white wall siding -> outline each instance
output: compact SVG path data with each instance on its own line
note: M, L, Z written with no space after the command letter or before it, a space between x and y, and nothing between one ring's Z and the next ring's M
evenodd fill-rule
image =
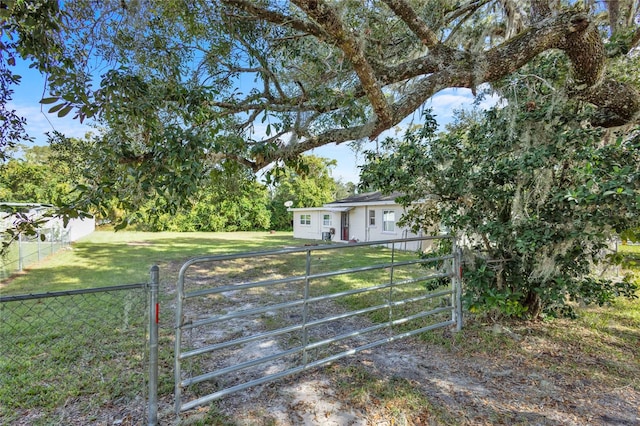
M377 205L364 205L352 206L348 212L349 216L349 229L347 238L342 239L341 219L342 211L335 211L335 207L321 207L315 208L293 209L294 225L294 238L321 240L324 232L329 232L332 228L335 232L332 236L332 241L339 241L346 242L353 239L363 242L388 240L419 236L402 227L397 225L404 212L403 207L397 204L384 203ZM393 230L384 231L383 216L383 211L394 211L395 220ZM405 250L421 250L424 242L410 242L396 247ZM311 222L308 226L300 223L301 215L310 215ZM370 211L375 211L375 224L370 225ZM324 225L324 215L330 215L330 225Z
M335 232L330 239L335 240L339 238L340 220L341 219L340 212L328 211L321 208L317 209L307 209L293 210L293 224L294 238L321 240L324 232L329 232L333 229ZM310 215L310 224L301 224L301 218L304 215ZM329 224L325 225L324 220L324 215L329 215Z
M407 228L399 226L397 223L404 213L403 207L396 204L390 205L372 205L366 207L366 213L363 212L362 217L363 217L367 236L364 241L378 241L422 236L412 232ZM385 230L383 217L384 212L394 211L394 223L393 230ZM404 243L402 247L395 246L404 250L419 250L425 242L419 241ZM371 211L375 212L375 224L371 225L369 221L371 213Z
M50 238L52 229L57 238L63 238L71 242L75 241L94 232L95 228L95 218L78 218L70 219L65 228L63 219L59 217L53 217L47 219L40 227L41 231ZM14 223L17 219L15 215L6 216L6 213L0 212L0 217L3 217L0 221L0 232L14 226ZM36 209L30 209L27 215L30 219L40 219L47 209Z
M68 224L67 229L69 233L69 240L73 242L79 239L92 233L95 229L95 218L91 217L92 218L75 219L71 219Z
M294 211L293 218L294 238L309 239L318 239L318 211ZM303 224L301 218L308 215L310 219L310 224Z

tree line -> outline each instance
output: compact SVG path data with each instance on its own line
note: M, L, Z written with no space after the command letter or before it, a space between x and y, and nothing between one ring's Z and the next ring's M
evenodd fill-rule
M336 161L311 155L300 157L297 169L285 167L280 170L277 181L261 182L252 171L231 162L211 167L208 177L189 199L169 213L162 197L150 197L135 211L130 211L127 199L120 199L118 188L102 194L101 208L90 211L99 222L116 226L125 224L135 229L151 231L211 231L215 232L273 230L292 230L292 215L283 204L291 200L293 207L318 206L353 193L356 185L336 180L330 175ZM78 151L92 145L90 135L83 139L69 139L57 134L51 144L44 146L23 146L0 166L0 201L11 203L32 203L58 205L76 205L99 180L110 179L115 186L119 179L127 179L125 175L117 176L113 165L102 172L114 172L111 176L100 175L95 172L103 168L94 162L101 158L96 152Z

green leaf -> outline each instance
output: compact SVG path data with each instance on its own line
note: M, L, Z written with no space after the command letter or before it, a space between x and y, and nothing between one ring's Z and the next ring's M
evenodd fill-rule
M49 113L54 113L62 109L66 104L67 103L62 103L57 105L56 105L49 109L48 112Z
M73 106L72 105L68 105L58 112L58 117L63 117L67 115L73 108Z
M44 98L40 100L40 103L43 104L51 104L57 102L59 99L59 97L47 97L49 98Z

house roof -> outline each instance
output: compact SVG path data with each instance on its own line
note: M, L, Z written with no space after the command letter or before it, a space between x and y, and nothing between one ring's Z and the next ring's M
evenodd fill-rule
M398 197L404 194L400 192L394 192L390 194L386 195L383 194L379 191L366 193L356 194L351 196L343 199L337 200L327 204L328 205L334 205L357 204L361 203L384 202L394 202L397 197Z
M325 206L317 207L295 208L289 208L286 210L291 211L301 212L308 211L318 211L339 212L345 212L350 210L354 207L348 206L346 206L332 207L328 205L323 205Z
M320 211L341 212L345 212L350 210L354 207L365 205L387 205L396 204L395 199L404 194L400 192L396 192L386 195L385 195L378 191L375 192L371 192L353 195L346 198L331 202L319 207L291 208L286 209L289 211Z

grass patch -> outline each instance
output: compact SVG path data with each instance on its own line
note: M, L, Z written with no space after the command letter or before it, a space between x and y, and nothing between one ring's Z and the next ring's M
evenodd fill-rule
M360 366L347 366L345 367L336 367L333 372L336 377L339 388L343 390L342 396L350 400L360 409L365 408L371 405L382 406L391 412L395 413L408 411L415 412L429 404L420 393L416 391L416 385L403 378L393 377L382 379Z
M10 423L32 409L46 414L32 424L50 424L56 411L72 400L82 401L81 411L88 416L107 405L132 400L145 392L146 352L144 345L146 326L144 299L140 310L132 297L107 293L104 298L91 301L80 299L51 310L44 301L1 305L0 337L0 423ZM496 324L469 317L461 333L453 333L448 329L421 334L423 344L442 347L461 362L486 359L498 364L515 359L530 372L552 372L563 377L581 378L604 387L640 391L640 303L636 300L618 299L612 307L582 307L576 320L555 319L540 323L517 322ZM163 284L175 282L179 268L189 257L265 250L304 244L283 233L190 234L123 232L97 232L29 270L0 284L0 293L4 295L105 286L148 281L150 265L159 264ZM436 424L454 424L461 412L434 404L421 390L421 384L398 377L384 377L359 367L339 365L330 366L330 372L343 400L377 418L401 424L425 419ZM302 253L291 256L273 256L268 262L232 261L221 263L208 278L242 279L303 274L308 258ZM312 274L390 262L390 251L383 248L348 247L347 251L313 251ZM169 309L176 295L161 291L160 394L167 397L173 393L173 313ZM389 282L392 274L388 268L317 279L311 285L312 294L334 293ZM340 300L344 309L355 310L421 294L425 289L425 283L411 283L398 288L360 293ZM397 306L390 317L388 310L382 309L369 317L374 323L413 314L428 303L423 301L414 305ZM625 268L640 277L640 246L621 246ZM235 421L213 405L195 424L233 425ZM407 267L394 269L393 280L399 282L415 274L417 270ZM265 316L263 325L269 330L281 326L282 317ZM276 301L275 292L255 291L251 296L257 300ZM412 253L395 252L396 260L414 257ZM438 298L428 302L432 308L440 306L444 301ZM433 272L423 268L418 273L427 274ZM37 330L36 337L28 336Z
M553 371L564 376L596 381L601 385L616 388L629 387L636 390L640 390L640 318L640 299L617 298L611 306L584 306L577 308L577 319L551 319L541 322L504 321L500 323L486 322L480 317L467 316L462 332L452 334L447 331L436 331L419 336L426 343L445 347L457 356L464 357L479 356L499 360L519 359L533 371ZM625 259L623 264L627 272L634 274L636 281L640 278L640 265L632 260L640 257L640 246L620 246Z
M351 290L382 286L394 282L393 287L375 289L337 299L337 303L352 311L377 306L382 307L368 315L372 322L377 323L401 319L421 312L450 304L450 296L446 296L412 302L397 304L390 309L385 305L422 296L428 292L446 291L449 287L448 279L438 283L434 280L411 282L417 278L424 278L438 272L432 264L420 264L402 265L402 262L415 261L417 256L414 252L395 252L383 247L348 247L328 256L320 258L318 267L322 271L342 270L376 265L381 268L334 276L313 283L314 294L332 294ZM446 314L413 321L396 327L396 331L401 332L418 328L450 318L451 314ZM392 268L384 265L390 265L392 261L397 264Z
M339 391L338 397L346 405L357 409L364 413L368 419L372 420L372 424L376 424L375 419L384 420L386 424L426 424L427 420L437 418L441 419L439 424L450 424L451 419L440 408L433 406L420 389L421 384L401 377L381 377L372 373L362 366L351 365L347 366L331 366L331 377L335 382Z
M9 247L7 251L0 259L0 280L4 280L19 272L20 267L27 268L42 261L47 260L49 256L65 248L66 244L59 242L40 241L38 238L30 238L22 241L20 243L16 242Z
M191 415L180 424L183 426L232 426L236 425L232 417L221 413L215 402L209 406L200 410L200 412Z
M623 266L629 269L633 270L637 273L640 273L640 245L629 245L625 244L619 246L618 250L624 257L623 262Z
M161 276L161 281L176 280L175 269L170 267L172 262L182 262L191 257L205 255L214 255L279 248L292 244L292 238L285 233L260 233L250 232L228 233L163 233L98 231L74 243L69 250L64 250L47 259L47 262L36 265L28 269L28 274L18 275L0 283L0 293L4 295L33 293L145 282L149 281L149 270L155 263L160 266L162 272L171 271L170 275Z
M2 303L2 323L0 327L0 399L3 403L0 407L0 421L9 423L21 417L21 410L36 409L46 414L48 420L34 421L33 424L50 424L50 417L56 409L70 400L85 400L79 409L88 415L98 408L115 400L126 401L134 399L144 387L145 379L146 336L145 319L146 295L142 289L138 289L6 302Z

